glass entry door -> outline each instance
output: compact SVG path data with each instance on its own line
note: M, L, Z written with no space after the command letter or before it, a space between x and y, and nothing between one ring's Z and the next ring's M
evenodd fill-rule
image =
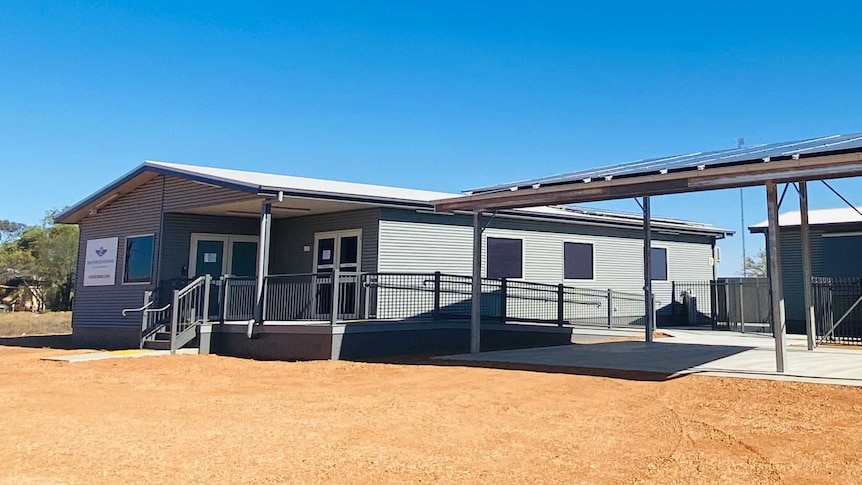
M209 274L213 279L211 287L209 310L211 316L217 317L219 313L220 299L220 277L224 275L254 278L256 274L258 241L256 237L250 236L214 234L202 234L194 233L191 240L191 252L188 277L192 279Z
M331 273L337 267L342 276L339 281L339 318L358 318L358 282L361 257L361 229L322 233L315 234L315 249L314 272L321 276L316 278L315 287L315 309L317 314L321 316L330 314L332 306L332 283L330 278L323 276Z
M194 252L195 256L193 269L190 273L190 278L196 278L208 274L212 275L214 278L218 278L222 273L224 265L225 245L225 241L221 240L198 240Z
M191 239L191 258L189 268L189 278L194 278L208 274L217 279L223 275L243 277L254 277L256 273L258 242L257 237L251 236L215 234L204 234L194 233Z

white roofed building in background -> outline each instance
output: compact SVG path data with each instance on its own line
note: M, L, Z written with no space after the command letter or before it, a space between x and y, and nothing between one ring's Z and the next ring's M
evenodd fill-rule
M862 223L862 207L852 207L847 206L843 207L809 210L809 225L822 225L856 223ZM790 211L779 214L779 226L801 226L800 211ZM768 226L768 221L763 221L750 227L753 232L764 232Z

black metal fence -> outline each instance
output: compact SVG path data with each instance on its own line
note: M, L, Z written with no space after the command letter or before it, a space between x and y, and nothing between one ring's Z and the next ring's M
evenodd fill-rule
M246 321L251 320L254 316L256 285L256 279L248 277L227 277L222 280L222 291L220 295L220 300L222 311L221 316L224 321Z
M862 345L862 278L822 278L816 277L812 279L813 299L818 343L836 343Z
M714 281L672 281L672 291L671 308L664 313L669 315L669 320L662 322L667 325L706 326L716 329L762 332L771 332L771 310L769 302L769 290L766 278L720 278Z
M608 326L644 326L643 298L635 294L522 281L483 278L480 311L483 319L504 322L522 322L567 325ZM472 295L472 277L439 273L410 274L406 273L372 273L363 275L363 285L367 290L365 294L368 311L366 318L389 319L443 318L464 319L470 318Z
M545 324L616 327L645 325L643 296L632 293L511 280L483 278L480 308L483 320ZM469 276L438 273L340 273L338 277L338 320L377 319L385 320L424 319L470 319L473 279ZM333 302L333 275L329 273L267 276L264 280L264 321L331 321ZM225 321L244 321L253 318L255 313L255 279L230 277L222 279L222 289L219 299Z

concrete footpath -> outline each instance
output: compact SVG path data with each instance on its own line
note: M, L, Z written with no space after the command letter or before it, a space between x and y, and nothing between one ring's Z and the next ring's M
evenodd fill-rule
M132 358L171 355L169 350L132 349L128 350L102 351L96 351L77 354L73 354L50 356L42 357L40 360L70 362L84 362L100 360L124 358ZM184 348L177 351L178 354L197 354L199 349L189 348Z
M862 386L862 348L820 347L814 351L807 351L805 336L788 335L788 365L785 374L775 373L775 356L773 339L768 335L702 330L662 330L671 337L657 339L653 344L631 341L582 341L573 345L515 350L484 352L477 355L463 354L440 357L445 360L479 363L483 362L545 366L636 371L664 374L669 378L687 374L766 379L858 386Z

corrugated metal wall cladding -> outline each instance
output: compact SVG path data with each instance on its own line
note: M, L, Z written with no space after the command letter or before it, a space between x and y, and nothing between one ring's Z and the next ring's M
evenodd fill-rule
M524 256L523 280L555 284L563 281L563 243L567 241L592 243L594 248L595 279L591 281L567 281L568 284L586 288L611 289L636 293L642 292L642 243L635 239L596 235L594 229L589 230L592 234L569 234L522 229L504 229L489 227L484 232L484 237L504 237L522 239ZM428 272L439 271L467 275L471 273L472 249L472 230L468 227L435 223L382 220L380 224L380 256L379 267L381 272ZM711 245L672 241L656 241L653 246L668 248L668 282L654 281L654 291L660 300L669 300L671 289L670 280L712 280L712 268L708 263L712 252ZM486 245L483 245L483 271L486 267ZM452 216L440 216L444 221Z
M154 287L150 285L122 285L125 256L125 238L132 235L155 234L154 244L156 248L160 244L159 236L161 193L162 181L157 178L99 209L96 214L87 217L79 225L81 234L77 272L77 281L73 312L73 325L140 325L140 319L134 316L122 317L121 312L123 308L131 308L140 306L143 300L143 292ZM83 278L86 247L86 241L98 238L118 237L117 264L114 286L90 287L83 286ZM158 264L154 256L153 269Z
M164 244L162 248L162 263L160 269L160 279L183 278L187 276L191 249L191 234L199 233L259 236L260 221L256 218L247 218L178 214L166 214L164 222Z
M313 253L304 251L305 245L313 250L315 234L321 232L362 229L361 270L367 272L378 271L378 255L379 209L365 209L353 211L274 220L272 231L272 243L270 259L270 273L275 274L304 273L313 271Z
M495 228L529 231L537 231L553 233L610 236L642 241L642 231L639 227L627 228L574 223L570 222L514 218L506 216L496 216L492 218L485 216L482 223ZM472 217L468 215L454 215L438 214L399 209L385 208L381 210L381 220L407 222L418 222L432 224L443 224L451 226L472 227ZM712 236L670 233L662 230L653 230L653 240L662 240L708 244L712 242Z
M779 234L783 294L785 301L786 319L791 320L804 320L804 296L801 259L802 255L801 248L801 235L798 228L782 228ZM812 276L827 276L823 270L823 251L822 236L827 232L822 228L810 227L811 238L810 242L812 271Z
M121 309L141 306L143 299L143 292L152 289L155 285L122 285L125 256L125 238L132 235L155 234L154 247L159 248L161 244L159 231L163 198L165 210L175 210L248 198L249 194L202 185L178 178L159 176L138 188L98 209L97 213L87 217L79 224L80 232L79 256L77 270L77 284L74 304L73 325L119 325L140 326L139 316L121 317ZM119 237L115 286L83 287L83 270L87 239ZM158 266L159 252L156 248L153 260L153 276Z

